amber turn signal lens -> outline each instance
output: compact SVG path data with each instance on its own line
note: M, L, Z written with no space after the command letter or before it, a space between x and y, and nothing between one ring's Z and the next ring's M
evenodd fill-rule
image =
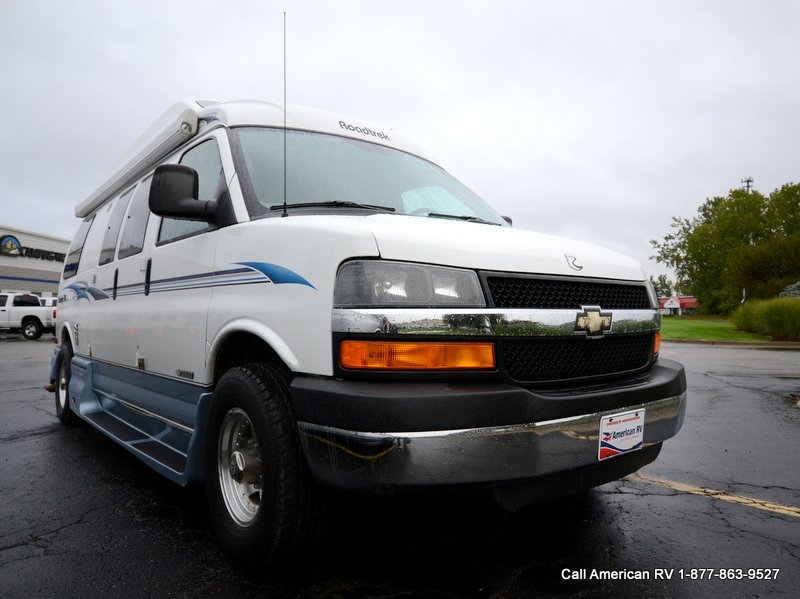
M653 354L654 354L654 357L657 357L660 351L661 339L661 333L657 332L655 335Z
M457 370L494 369L496 365L494 343L448 342L444 343L424 342L383 342L350 340L340 343L340 363L344 368L355 369L412 370Z

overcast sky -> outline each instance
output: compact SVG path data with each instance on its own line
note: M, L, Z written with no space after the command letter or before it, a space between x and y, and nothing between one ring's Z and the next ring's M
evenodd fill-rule
M649 275L668 271L650 260L650 240L668 234L672 215L690 217L707 197L725 194L750 175L764 194L785 183L798 182L800 1L501 1L297 1L3 0L0 27L0 224L71 238L78 224L73 207L91 194L126 148L173 103L182 98L283 100L283 11L287 11L288 102L351 115L403 132L431 151L441 164L521 228L584 239L630 254L644 263Z

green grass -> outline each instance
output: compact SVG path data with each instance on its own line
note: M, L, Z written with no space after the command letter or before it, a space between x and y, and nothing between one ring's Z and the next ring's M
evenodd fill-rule
M702 317L688 316L670 316L662 318L662 338L666 340L706 340L744 342L761 341L770 341L769 337L736 330L734 325L727 319L709 316Z

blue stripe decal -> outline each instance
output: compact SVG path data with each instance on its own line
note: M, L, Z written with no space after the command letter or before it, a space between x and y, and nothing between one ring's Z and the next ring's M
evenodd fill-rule
M90 287L85 282L77 282L64 288L73 291L76 295L77 299L85 299L88 301L110 299L110 296L101 289Z
M67 290L71 290L75 293L78 300L82 299L86 299L87 301L91 301L90 295L86 292L86 288L78 284L73 284L66 287Z
M242 262L237 264L244 267L160 279L151 281L150 292L155 293L214 287L263 283L304 285L316 290L313 285L297 273L279 265L259 262ZM87 301L109 299L113 288L101 290L90 286L85 282L79 281L65 288L74 292L78 299L86 299ZM144 294L144 282L117 286L117 298Z
M170 282L185 281L213 277L217 277L232 274L240 274L249 272L248 269L230 269L221 271L201 273L197 274L166 278L152 281L151 284L158 284Z
M317 289L313 285L301 276L293 271L281 266L273 264L257 262L240 262L239 264L249 267L262 273L270 279L274 284L297 284L309 286L313 289Z

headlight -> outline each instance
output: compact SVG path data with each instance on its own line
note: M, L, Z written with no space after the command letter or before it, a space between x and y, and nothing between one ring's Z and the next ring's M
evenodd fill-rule
M485 302L477 275L474 271L468 270L408 263L374 260L354 260L343 264L338 272L334 295L334 307L369 307L376 306L417 307L453 306L464 307L485 307Z

